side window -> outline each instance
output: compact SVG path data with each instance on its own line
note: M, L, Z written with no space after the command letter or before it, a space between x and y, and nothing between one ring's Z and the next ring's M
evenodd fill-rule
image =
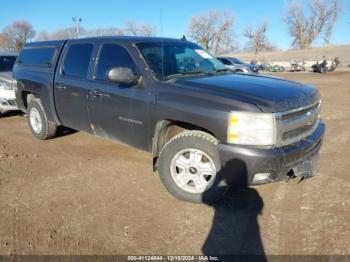
M118 45L114 44L104 44L101 49L97 66L95 78L101 80L107 80L107 75L109 70L116 67L126 67L130 68L135 71L136 67L130 55L126 50L126 49Z
M27 48L23 49L18 58L17 63L22 65L41 66L47 66L47 67L51 66L52 61L55 53L55 48L53 47L36 47L32 48Z
M191 71L197 70L196 68L198 67L201 59L198 59L197 55L193 50L189 48L185 48L182 52L180 52L175 55L176 59L177 69L178 72Z
M226 59L225 58L221 58L219 59L223 64L228 65L232 65L232 63Z
M87 76L90 61L93 49L93 45L91 44L75 44L70 46L66 55L65 58L63 65L63 73L65 76L69 76L82 78L86 78Z

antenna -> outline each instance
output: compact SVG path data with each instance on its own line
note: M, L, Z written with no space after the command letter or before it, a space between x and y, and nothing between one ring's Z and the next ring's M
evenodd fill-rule
M160 12L160 31L162 39L161 40L161 63L162 75L162 79L164 76L164 58L165 52L164 47L163 30L163 11L161 7Z
M162 38L163 36L163 11L161 7L160 11L160 15L159 13L160 17L159 16L160 20L160 22L159 20L160 24L160 34Z

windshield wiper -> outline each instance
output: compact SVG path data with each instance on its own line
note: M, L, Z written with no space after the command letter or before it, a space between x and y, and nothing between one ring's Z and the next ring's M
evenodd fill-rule
M167 79L169 79L183 76L188 75L211 75L214 73L206 71L201 71L197 70L195 71L186 71L179 73L165 76L164 78Z
M232 74L232 70L228 68L220 68L222 69L218 69L214 72L220 73L221 72L231 72Z
M202 74L206 74L209 72L203 71L184 71L186 72L181 72L180 75L193 75Z

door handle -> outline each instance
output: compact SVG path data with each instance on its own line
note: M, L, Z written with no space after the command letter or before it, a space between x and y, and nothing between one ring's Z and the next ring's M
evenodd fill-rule
M64 85L62 84L57 84L56 87L56 89L60 90L64 90L68 88Z
M90 93L92 96L93 97L109 97L109 95L104 93L97 89L95 89L90 92Z

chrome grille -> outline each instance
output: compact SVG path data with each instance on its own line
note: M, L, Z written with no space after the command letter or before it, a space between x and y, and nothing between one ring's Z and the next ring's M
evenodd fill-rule
M14 106L16 106L16 100L8 100L9 105Z
M317 102L317 103L290 111L278 113L276 115L276 123L277 131L276 136L277 142L277 146L284 146L295 143L303 139L312 134L315 130L317 126L319 121L320 107L321 102Z

